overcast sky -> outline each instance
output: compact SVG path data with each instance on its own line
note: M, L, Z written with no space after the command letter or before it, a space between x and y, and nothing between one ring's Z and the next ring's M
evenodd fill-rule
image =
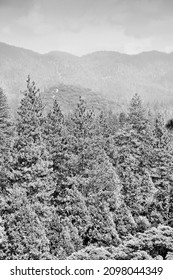
M69 52L78 55L100 50L108 50L117 51L125 53L136 53L144 51L155 50L169 52L173 51L173 0L0 0L0 41L34 50L43 53L53 50L57 50Z

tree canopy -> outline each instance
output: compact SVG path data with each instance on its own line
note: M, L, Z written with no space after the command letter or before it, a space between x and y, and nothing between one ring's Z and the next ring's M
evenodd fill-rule
M40 91L28 76L26 87L17 112L17 116L13 124L10 121L7 100L5 94L0 89L0 239L0 259L14 260L67 259L71 260L132 259L173 259L173 153L172 136L169 122L165 127L165 122L161 114L152 117L143 104L139 95L135 94L131 100L127 111L115 114L105 110L98 112L88 106L87 102L80 97L73 111L66 115L62 111L56 99L51 109L47 113Z

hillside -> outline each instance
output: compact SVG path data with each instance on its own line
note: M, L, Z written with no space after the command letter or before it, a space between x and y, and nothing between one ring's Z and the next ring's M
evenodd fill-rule
M49 111L51 108L55 99L57 100L63 112L67 113L72 112L75 108L80 96L85 100L87 101L87 104L89 108L94 108L94 112L100 111L106 109L107 111L112 110L121 111L121 106L118 102L107 100L101 93L97 92L95 92L87 88L82 88L81 86L67 85L63 84L59 84L57 85L49 88L42 93L42 98L45 105L46 103L46 111Z
M170 103L173 99L172 91L173 85L173 53L168 54L155 51L142 53L135 55L130 55L106 51L93 53L80 57L75 56L67 53L55 51L45 54L41 54L28 50L0 43L0 87L2 87L7 95L11 107L15 108L21 97L20 90L25 90L27 74L31 74L31 79L35 81L42 91L50 93L49 89L60 84L72 85L84 88L90 88L92 94L98 96L95 92L99 92L101 97L112 102L127 102L135 92L139 93L144 101L149 102L158 100L165 103Z
M173 79L171 80L170 76L173 70L173 55L154 51L152 52L141 53L137 55L130 55L122 54L114 52L99 52L84 56L82 59L84 64L88 67L93 74L93 77L96 77L94 86L92 83L92 88L102 91L111 98L115 98L113 97L116 96L129 99L130 96L136 92L140 94L145 101L148 101L162 99L170 99L172 93Z

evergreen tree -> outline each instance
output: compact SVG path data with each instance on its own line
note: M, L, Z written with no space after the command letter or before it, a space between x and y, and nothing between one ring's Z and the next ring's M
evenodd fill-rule
M114 163L114 161L117 156L117 150L115 146L115 144L114 137L117 132L118 128L118 121L115 114L114 116L111 112L107 113L102 111L99 115L96 120L96 132L99 136L100 140L102 143L102 147L105 151L109 158L112 163ZM102 142L101 140L102 138Z
M14 175L12 181L20 183L27 187L28 195L33 195L38 193L40 189L45 187L44 180L48 180L49 168L50 163L49 160L49 155L45 144L43 140L43 125L44 121L43 112L43 107L39 91L36 87L35 84L30 82L30 77L28 77L27 84L27 89L24 93L24 97L21 101L21 104L18 111L18 117L16 125L16 135L13 147L13 161L12 166Z
M8 181L7 177L8 172L7 168L10 155L10 146L12 133L11 132L11 127L9 119L8 109L7 100L5 95L2 90L1 88L0 90L0 186L1 192L3 191L6 186Z
M64 117L58 104L56 100L55 99L52 110L49 112L45 120L44 129L44 137L46 144L47 149L49 152L49 156L51 164L52 172L51 176L53 177L56 182L57 185L61 185L66 180L66 176L68 172L68 167L66 167L66 163L68 159L68 155L67 146L68 136L66 132L66 129Z
M34 206L29 202L27 196L25 188L22 188L16 183L10 191L3 204L0 213L3 218L3 221L5 233L5 239L0 247L0 255L1 259L14 260L30 260L51 259L49 248L49 241L46 235L46 231L44 226L35 212Z
M12 176L11 180L14 185L16 182L21 189L26 189L28 203L31 203L35 213L46 228L51 218L51 209L50 196L54 189L54 184L51 175L49 153L46 146L43 135L44 130L43 127L44 123L43 108L42 102L39 91L36 87L34 81L32 84L28 76L27 85L27 89L24 93L24 97L21 102L18 112L18 117L16 123L16 133L12 153L12 163L11 161Z
M50 152L53 155L57 148L58 143L62 134L63 129L64 125L64 117L61 111L60 107L57 102L55 99L52 110L49 111L45 120L44 131L44 136L47 142L47 145Z
M0 149L1 161L3 156L7 151L8 143L8 133L9 135L8 126L9 122L8 117L8 111L7 100L5 95L2 90L1 88L0 91Z
M117 147L117 157L114 162L114 165L117 166L119 176L123 185L122 192L123 197L126 205L130 210L133 216L136 217L141 214L144 215L147 211L150 204L146 197L153 196L153 188L150 176L149 169L151 161L151 140L152 138L150 126L147 119L140 97L136 94L132 99L130 103L128 118L127 123L125 123L115 136L115 143ZM144 177L145 179L145 186L144 183Z
M95 158L94 160L90 162L90 169L87 170L88 176L86 183L85 181L86 201L91 219L91 225L85 234L85 245L93 244L101 246L107 246L111 244L116 246L120 242L116 226L117 217L115 213L119 206L121 202L121 198L120 194L121 186L116 171L110 162L107 156L103 153L101 154L94 154Z
M90 225L90 219L89 214L86 207L85 201L81 193L77 189L75 185L70 187L66 186L66 187L59 186L56 188L60 191L57 194L55 201L56 201L54 210L54 214L50 223L49 231L48 235L50 242L50 249L52 254L58 259L64 259L74 252L82 248L83 246L83 234Z
M155 200L151 208L152 213L150 214L153 220L158 223L169 224L169 220L172 220L171 201L173 185L173 178L172 174L173 170L173 156L172 143L171 136L165 127L163 117L159 114L155 121L153 134L154 136L153 142L152 157L152 164L151 173L152 179L157 190L155 194Z
M78 106L71 118L70 127L70 131L72 138L71 145L72 143L71 151L75 162L71 161L75 168L73 179L78 182L78 190L81 192L85 199L89 214L91 218L91 224L83 235L85 246L92 243L103 245L112 243L117 244L118 242L118 236L115 225L113 213L118 206L119 202L120 185L116 173L116 171L109 160L108 156L106 155L103 143L103 136L100 132L98 127L96 127L96 122L93 113L87 109L86 104L80 99ZM108 226L107 220L109 220L109 224Z
M173 251L173 230L171 227L167 226L159 225L157 228L153 227L147 230L143 233L137 233L137 234L133 236L129 236L119 247L113 248L112 257L115 259L123 260L122 259L126 260L135 259L167 259Z
M130 102L128 118L128 122L132 125L132 128L139 132L144 129L145 129L146 125L145 111L141 101L140 96L136 93L132 98Z
M57 103L55 101L52 113L48 113L47 120L48 124L47 127L51 135L49 141L51 158L53 163L53 177L56 184L55 189L51 196L51 202L54 206L54 215L49 228L49 235L51 250L52 254L58 259L62 259L73 253L74 251L82 248L83 244L82 233L89 227L90 220L85 203L85 199L80 191L79 184L76 176L79 172L78 165L75 160L76 153L74 153L74 144L73 140L80 141L81 139L80 135L84 135L82 129L82 123L77 123L77 128L79 124L78 136L75 139L74 134L78 131L73 128L72 132L67 129L65 125L63 116ZM74 118L76 118L80 112L75 112ZM80 155L77 151L77 154L80 158ZM80 101L82 105L84 101ZM80 147L76 146L77 150ZM70 129L72 124L69 125Z

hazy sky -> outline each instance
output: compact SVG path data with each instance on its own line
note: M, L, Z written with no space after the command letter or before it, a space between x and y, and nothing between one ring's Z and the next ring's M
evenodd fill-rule
M157 50L169 52L173 51L173 0L0 0L0 41L34 50L43 53L53 50L60 50L80 55L99 50L110 50L128 53L137 53L142 51Z

